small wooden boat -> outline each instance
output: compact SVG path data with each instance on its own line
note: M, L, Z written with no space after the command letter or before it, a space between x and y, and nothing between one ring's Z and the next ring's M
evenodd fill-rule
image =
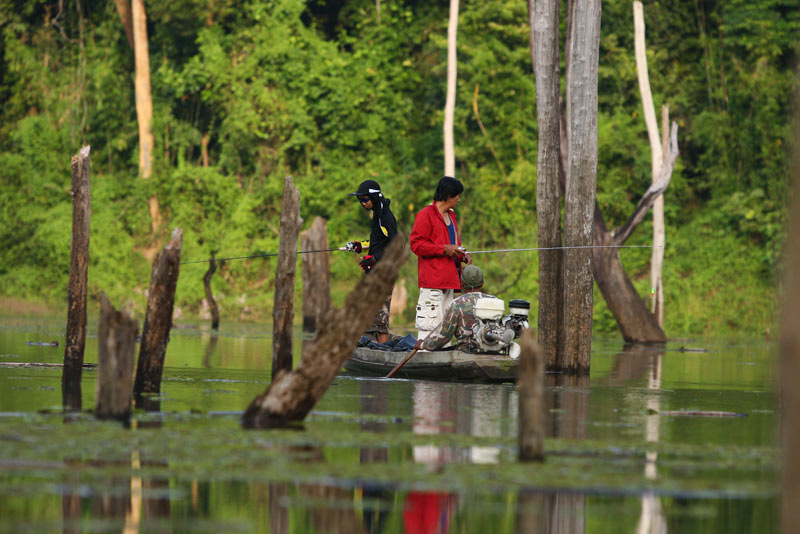
M417 352L394 376L398 378L410 378L453 381L498 382L512 382L516 380L518 372L518 360L502 354L476 354L453 350L430 352ZM385 376L408 355L408 352L398 352L386 351L364 347L357 347L352 356L345 364L345 369L349 374L373 376Z

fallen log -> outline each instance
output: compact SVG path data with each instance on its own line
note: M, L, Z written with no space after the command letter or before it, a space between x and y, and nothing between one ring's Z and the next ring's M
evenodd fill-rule
M393 239L380 262L362 279L348 296L342 309L330 308L324 314L315 339L304 346L300 361L295 371L282 371L276 375L265 393L254 399L243 415L242 424L247 428L270 428L287 426L292 423L302 421L323 395L344 363L351 355L363 331L369 326L396 280L399 268L409 255L405 237L398 235Z

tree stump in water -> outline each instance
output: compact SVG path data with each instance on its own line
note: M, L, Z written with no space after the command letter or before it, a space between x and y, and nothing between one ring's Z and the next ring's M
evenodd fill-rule
M328 253L316 253L312 254L304 254L302 258L303 302L303 330L307 332L313 332L317 330L322 316L330 306L330 259ZM323 250L329 248L325 220L318 216L314 221L310 229L301 234L301 250Z
M242 424L249 428L265 428L286 426L292 422L301 421L321 398L356 346L362 332L370 325L396 280L400 267L409 254L405 237L400 234L393 239L380 262L366 275L360 281L347 298L343 309L329 308L323 316L316 338L305 346L297 370L279 373L264 393L254 400L243 415Z
M90 229L90 146L81 147L80 152L72 157L71 163L73 207L72 234L70 264L70 274L68 286L68 310L64 364L62 375L62 399L65 409L81 410L81 381L86 335L89 249Z
M114 309L105 294L100 295L100 316L98 328L98 359L95 395L95 415L99 418L109 418L126 419L130 416L135 347L138 330L137 322L125 313Z
M273 354L271 374L273 381L280 371L288 371L292 369L293 344L294 290L297 256L297 241L302 220L299 214L300 193L294 185L291 176L286 176L285 183L282 212L280 222L280 240L278 258L276 270L273 315Z
M218 330L219 324L219 316L218 307L211 290L210 281L216 270L215 252L212 251L208 269L204 275L203 280L206 299L208 303L211 315L212 325L212 330Z
M536 341L535 331L529 328L520 339L521 352L520 357L519 375L517 383L519 394L519 461L543 461L545 456L544 447L545 424L544 381L545 364L543 351Z
M182 243L182 230L177 228L173 231L170 241L155 258L152 269L150 286L134 388L137 407L144 407L146 403L142 395L146 393L159 393L165 355L172 323L175 290L179 274L179 268Z

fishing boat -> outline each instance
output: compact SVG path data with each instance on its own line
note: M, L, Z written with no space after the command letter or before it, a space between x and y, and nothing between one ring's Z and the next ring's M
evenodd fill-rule
M456 350L442 350L431 352L419 351L402 367L397 372L394 377L401 378L453 381L494 382L515 382L518 372L518 360L506 354L489 354L469 353ZM345 369L348 374L367 376L385 376L401 362L409 353L408 351L392 351L360 346L355 349L353 354L345 364Z

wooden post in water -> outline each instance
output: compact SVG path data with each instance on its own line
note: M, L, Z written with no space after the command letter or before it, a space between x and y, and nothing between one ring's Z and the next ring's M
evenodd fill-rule
M519 340L521 349L519 375L517 383L519 394L519 461L543 461L545 457L544 445L545 425L544 378L545 363L543 351L536 341L534 329L528 329Z
M97 375L95 391L95 415L99 418L113 418L125 420L130 416L135 347L138 330L137 322L123 311L116 311L104 293L100 295L100 315L98 329L98 354Z
M212 325L212 330L218 330L219 324L219 313L217 305L212 293L210 282L211 279L216 270L215 252L212 251L208 269L203 278L206 299L208 303L211 315Z
M302 260L303 298L303 330L307 332L313 332L317 330L322 316L330 306L330 259L327 253L303 254ZM310 229L301 234L301 250L323 250L329 248L325 219L316 217Z
M70 273L68 288L68 310L64 364L62 375L62 400L64 408L70 410L81 410L81 381L86 335L89 249L90 231L90 145L81 148L78 154L74 155L71 160L73 210Z
M362 332L369 326L396 280L400 267L409 254L405 236L399 234L391 242L383 257L369 273L362 278L347 298L344 308L338 309L331 307L323 316L317 331L317 337L305 345L297 370L277 374L265 393L253 400L241 419L244 426L250 428L265 428L285 426L293 422L301 421L321 398L356 346Z
M293 350L294 289L297 255L297 241L302 220L299 214L300 193L293 183L291 176L286 176L285 183L282 212L280 222L280 240L276 272L273 314L273 354L271 375L273 380L280 371L288 371L292 370Z
M172 323L175 291L179 274L179 268L182 243L182 230L176 227L169 242L156 257L152 267L147 309L142 334L142 338L134 387L137 407L143 407L147 404L141 394L148 393L159 393L167 344Z

